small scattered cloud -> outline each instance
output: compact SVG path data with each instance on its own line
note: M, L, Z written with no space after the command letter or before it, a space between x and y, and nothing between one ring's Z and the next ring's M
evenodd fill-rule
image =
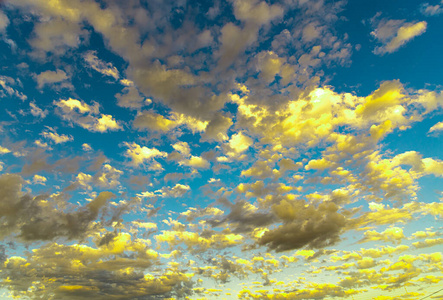
M57 71L52 71L48 70L36 75L35 76L38 86L36 86L40 89L41 89L48 85L52 87L64 87L71 88L72 86L68 81L69 78L65 71L64 71L60 69L55 70Z
M438 122L440 123L437 123L430 128L428 132L429 134L432 133L437 134L441 132L442 130L443 132L443 122Z
M18 98L23 101L27 100L27 96L21 92L17 90L17 86L21 87L22 85L21 81L18 78L17 80L12 78L12 77L0 75L0 87L3 89L0 89L0 98L3 98L9 96L13 96Z
M392 53L397 51L401 47L414 38L422 34L426 31L427 27L427 21L413 22L407 22L403 20L394 20L383 19L379 20L374 20L373 23L375 23L375 29L370 34L378 41L384 45L379 46L374 49L374 53L378 55L383 55L387 53Z
M47 130L45 130L40 134L44 137L51 140L56 144L60 144L65 143L71 141L73 141L73 137L70 135L59 134L54 130L56 129L46 126Z
M101 114L99 111L99 105L95 101L93 105L90 105L82 101L70 98L66 100L62 99L58 101L53 102L57 109L56 111L61 118L72 123L76 124L85 129L92 132L102 132L122 130L122 126L115 120L113 116L105 114Z
M443 14L443 1L440 2L442 3L433 5L426 3L422 4L420 9L422 13L423 14L427 16L436 16L441 14L442 12Z
M120 76L118 71L116 67L114 67L112 63L107 63L101 60L97 57L97 53L94 51L87 51L83 56L84 59L91 68L100 73L106 76L112 77L116 80L119 80Z
M150 163L155 162L153 158L160 157L167 157L167 153L159 150L155 148L149 148L145 146L141 146L134 142L132 143L125 142L124 145L128 148L126 151L125 155L129 158L131 159L131 164L135 166L139 166L145 163Z
M43 110L37 106L34 102L30 102L29 104L31 109L31 111L30 111L33 116L36 117L43 119L47 116L48 112L45 108L45 110Z

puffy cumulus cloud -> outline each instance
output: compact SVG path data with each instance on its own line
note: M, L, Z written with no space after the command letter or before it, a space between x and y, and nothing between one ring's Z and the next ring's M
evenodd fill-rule
M66 143L66 142L74 140L73 139L73 137L69 135L59 134L52 128L50 127L46 127L49 129L44 131L41 134L42 136L51 140L56 144Z
M383 246L376 248L362 248L357 251L339 251L343 254L340 256L337 254L330 256L330 260L334 262L341 261L351 261L349 260L359 261L365 258L369 258L373 259L380 258L387 255L391 256L395 254L399 254L406 251L411 248L406 245L399 245L394 247L390 246Z
M168 155L168 159L176 161L180 165L186 166L194 168L208 168L210 165L206 159L202 157L191 155L191 150L187 142L178 142L171 146L176 150Z
M234 14L236 18L244 23L243 27L228 23L221 28L220 49L214 54L218 59L218 66L222 69L228 68L246 48L256 41L257 39L260 28L275 19L282 16L284 12L283 8L279 4L268 5L265 1L249 0L244 1L234 1Z
M275 216L271 213L264 210L260 210L255 206L245 201L239 201L234 204L226 203L230 211L227 215L221 216L217 215L213 218L207 221L211 226L215 227L219 227L228 226L233 229L233 232L244 233L249 233L255 236L258 234L257 229L261 233L260 229L264 229L267 226L275 222L276 220Z
M177 198L181 197L190 190L190 187L188 185L184 185L180 184L177 183L175 186L171 187L164 187L158 191L162 197L170 197Z
M134 166L140 166L146 162L151 163L155 163L154 158L159 157L166 157L168 153L159 150L155 148L149 148L145 146L141 146L134 142L132 143L125 142L124 145L129 148L125 151L125 156L131 159L131 164Z
M421 248L432 247L438 245L443 244L443 238L438 238L434 239L425 239L425 241L422 241L416 242L412 244L415 248Z
M97 53L94 51L87 51L83 56L83 57L85 61L88 65L89 66L96 71L106 76L108 76L113 77L117 81L120 77L119 73L116 67L113 66L112 63L106 63L101 60L97 57Z
M40 89L41 89L47 85L53 86L51 85L58 83L60 87L68 87L70 86L68 82L67 81L69 78L65 71L58 69L56 71L52 71L48 70L35 75L35 78L37 82L39 90Z
M391 198L395 200L402 201L409 198L415 199L417 194L418 186L415 175L402 168L394 159L383 159L378 153L374 153L368 156L369 160L362 174L366 180L365 181L365 185L369 187L368 189L371 193L370 198L374 198L379 201L384 198L386 199Z
M375 30L371 32L371 35L384 45L382 46L376 47L374 51L375 54L382 55L388 53L392 53L396 51L405 44L413 38L422 34L426 31L427 26L427 22L423 21L419 22L406 22L403 20L389 20L383 19L378 21L375 25Z
M413 214L421 212L420 204L416 202L411 202L413 203L408 203L399 208L394 207L394 208L380 204L372 203L372 206L370 203L370 209L373 210L369 212L365 212L359 216L351 220L348 224L350 228L356 229L360 228L364 228L369 225L389 225L399 223L405 223L413 219Z
M45 185L45 183L47 180L47 178L43 176L36 174L35 174L32 181L34 184L38 184Z
M152 101L143 97L135 86L127 86L125 87L124 87L121 93L117 93L115 96L118 100L117 104L122 107L124 107L132 109L138 109L144 106L145 105L150 104Z
M166 118L162 115L148 111L145 111L138 115L134 121L133 126L139 129L147 129L157 131L164 131L166 132L177 126L178 124L172 120Z
M139 1L49 0L14 0L7 3L34 22L28 41L38 57L47 55L55 73L40 73L35 79L42 89L65 82L62 76L83 75L63 62L86 64L88 74L109 79L105 84L117 83L113 92L118 106L131 109L121 120L133 119L131 132L149 130L136 143L129 132L120 155L93 158L92 147L99 152L100 145L88 139L76 144L91 167L70 173L68 181L60 170L75 170L81 158L55 161L40 148L25 149L29 154L21 173L28 176L34 190L61 189L64 181L73 183L63 191L75 192L68 202L64 194L32 197L25 187L15 188L4 197L1 220L9 240L32 241L58 239L59 244L35 242L41 248L24 255L22 259L10 257L1 276L17 297L44 298L145 299L190 297L187 270L191 269L204 287L227 282L234 276L243 279L257 277L261 282L251 283L251 290L240 293L239 298L273 299L344 298L375 288L384 291L400 287L430 269L406 258L382 274L380 267L393 265L385 256L392 260L405 251L418 251L425 244L439 246L436 235L417 233L421 244L399 245L349 251L311 249L335 245L347 229L373 243L400 242L402 233L395 230L415 218L438 219L443 213L439 203L400 202L420 197L418 179L426 175L441 176L441 161L412 151L401 153L385 151L390 133L409 134L408 128L442 107L441 92L407 89L397 80L384 82L365 96L338 92L324 84L330 81L323 68L349 63L352 45L347 43L347 35L338 35L333 23L343 19L338 14L346 1L261 1L257 0L217 1L206 15L207 6L191 6L172 1L154 2L147 6ZM99 103L56 97L55 110L65 122L97 133L121 129L117 115L103 115ZM407 23L403 21L388 28L381 26L377 33L384 49L398 49L423 30L423 22ZM14 98L21 87L19 79L0 77L0 96ZM126 207L126 200L110 202L111 194L96 194L104 189L118 190L122 197L140 205L124 218L117 213ZM312 267L294 281L288 281L285 268L297 264ZM4 160L10 159L25 142L15 146L6 139ZM42 101L25 107L36 117L44 118ZM279 257L261 251L266 248L277 251L302 250ZM314 284L322 275L336 277L336 284ZM153 240L162 251L170 247L177 251L158 254L149 248ZM87 43L88 31L103 38L103 43ZM85 194L91 203L80 206L73 204ZM224 297L217 289L195 290L214 293L213 297ZM438 257L426 257L436 271ZM18 168L14 161L7 161L8 171ZM197 200L195 209L186 207L189 199ZM218 10L223 17L217 20L209 19ZM59 243L64 238L76 240L64 246ZM126 228L133 234L147 239L136 239L125 233ZM179 202L184 208L181 213L171 202ZM70 52L80 45L84 55ZM123 172L121 159L127 160L128 169ZM73 244L78 240L89 241L88 245ZM166 207L167 220L159 221L162 215ZM103 228L115 228L111 234ZM37 146L48 149L41 141ZM57 134L48 127L45 132Z
M202 157L196 156L190 156L189 158L181 160L178 163L181 165L188 166L188 167L204 169L208 168L210 165L210 164L207 160Z
M427 231L423 231L419 230L421 231L417 231L411 235L412 236L408 238L411 239L421 239L429 237L434 237L438 235L438 233L437 232Z
M410 100L406 95L402 84L398 80L388 81L381 84L379 88L370 95L364 99L363 103L358 105L355 109L356 115L370 124L380 124L387 120L391 121L393 125L400 125L407 124L408 122L405 117L407 109L405 107Z
M171 146L175 149L175 150L184 156L189 156L191 151L188 143L186 142L178 142Z
M443 122L439 122L434 125L429 129L428 133L440 133L438 132L443 131Z
M277 173L277 170L272 168L270 163L266 161L256 161L253 166L252 166L248 169L242 171L240 175L249 177L251 176L256 177L263 179L267 178L272 177L273 174Z
M96 187L99 187L105 189L110 188L108 189L114 188L120 185L120 180L119 182L120 177L124 172L115 168L109 164L105 163L102 167L102 169L93 176L92 175L81 172L76 176L76 180L73 187L76 186L80 187L84 189L91 190Z
M418 177L425 175L432 175L436 176L441 177L443 176L443 161L439 160L435 160L431 158L422 158L422 155L415 151L409 151L398 155L393 158L393 163L398 165L403 164L412 166L411 173Z
M223 249L229 247L235 246L243 243L244 238L242 235L231 233L228 228L223 232L219 232L213 231L207 232L203 235L197 232L183 231L164 231L160 234L155 236L156 241L159 243L167 243L171 247L179 245L183 243L187 246L189 251L193 253L196 253L212 249Z
M3 174L0 177L1 237L15 236L25 241L52 240L60 237L70 239L74 239L85 237L93 227L97 217L101 214L109 199L116 196L109 192L102 192L85 206L79 207L76 211L68 212L63 211L62 206L64 199L55 195L46 195L32 196L26 193L22 190L24 181L19 175L11 174Z
M378 241L391 242L398 244L401 243L402 239L406 238L405 237L403 233L403 229L398 227L390 227L380 233L376 231L372 230L369 230L364 233L364 238L359 242L362 243L374 241Z
M95 247L80 244L66 245L51 243L30 252L26 258L14 256L7 259L4 264L1 275L3 279L8 278L6 285L15 297L45 298L53 297L67 299L92 298L96 299L123 298L147 298L160 296L167 297L179 297L188 292L182 284L191 281L192 274L181 272L177 267L172 267L160 273L156 272L152 274L149 271L159 264L159 254L153 250L142 240L135 239L126 233L109 233L99 238Z
M180 213L180 217L185 217L187 221L191 221L195 219L204 217L209 216L220 216L224 214L224 211L218 208L214 207L209 207L203 208L197 209L199 208L190 207L187 211Z
M233 1L234 7L234 11L235 17L239 20L259 24L264 24L268 23L272 20L283 15L283 9L280 5L276 4L270 6L265 2L261 2L257 0L237 0Z
M182 114L172 113L170 117L168 118L160 114L155 113L151 111L145 111L138 114L133 123L134 127L138 129L146 129L156 131L161 131L166 132L171 130L177 127L182 125L186 125L193 132L200 132L204 131L208 123L207 121L202 121L192 117Z
M274 212L283 222L283 224L274 229L265 232L258 242L259 245L267 245L270 249L278 251L284 251L301 248L307 246L310 248L322 248L334 244L340 240L340 235L347 222L346 217L338 212L339 207L333 203L321 203L317 207L308 204L304 201L292 201L282 200L279 204L275 204L272 208Z
M122 130L122 126L110 115L102 114L99 113L99 104L95 102L91 105L76 99L70 98L67 100L62 99L58 101L54 101L54 104L57 108L57 113L62 119L75 124L91 132L102 132Z
M12 152L11 151L11 150L5 147L1 146L0 147L0 154L4 154Z
M52 18L43 18L43 22L35 24L34 31L34 37L29 42L33 49L32 55L39 58L44 59L50 55L56 55L61 56L71 49L79 48L81 41L88 37L88 32L82 28L80 24L63 18L57 15Z
M443 215L443 203L433 202L431 203L420 203L420 212L423 214L429 214L433 216L437 219L437 218L441 218Z
M190 187L187 185L177 184L173 187L165 186L160 189L153 191L155 192L147 191L143 192L139 194L138 195L138 196L143 198L162 197L167 197L178 198L183 197L189 190L190 192Z
M204 134L202 135L202 139L212 141L210 140L223 141L230 139L227 134L228 129L233 125L232 119L228 116L224 115L220 113L216 113L206 126Z
M82 146L83 151L89 152L93 150L91 146L92 145L86 144L88 143L83 143Z
M274 291L263 290L259 290L255 292L248 289L244 289L240 291L239 296L243 299L257 299L261 298L268 299L310 299L323 299L327 297L348 297L355 294L359 293L358 291L351 289L346 289L338 285L333 284L329 283L315 283L311 282L307 288L297 289L289 288L289 290L283 290L279 289Z
M232 135L227 143L224 144L224 147L225 151L229 158L235 159L237 158L241 158L242 153L243 153L250 148L249 147L253 145L253 140L242 132L239 132Z
M418 108L411 105L425 106L431 95L423 93L425 95L408 95L400 81L395 80L382 83L379 88L367 97L360 97L346 93L339 94L327 87L317 88L307 95L296 100L290 101L280 109L273 111L264 105L250 104L248 95L241 97L236 94L231 94L231 100L238 105L238 124L246 128L251 132L261 137L262 143L275 145L275 150L290 146L304 144L310 147L314 147L324 140L338 134L335 130L341 126L346 126L357 130L370 129L372 135L379 139L396 128L404 128L414 121L420 119ZM341 142L346 146L346 141Z
M215 54L218 59L218 65L221 69L225 69L231 66L238 57L247 47L256 42L259 29L265 24L282 14L281 8L276 4L269 7L265 2L261 2L254 8L260 11L260 14L255 16L245 12L246 6L250 9L254 9L251 4L258 2L253 0L251 1L247 1L235 1L234 5L237 18L243 19L246 23L243 28L232 23L228 23L221 28L220 49Z

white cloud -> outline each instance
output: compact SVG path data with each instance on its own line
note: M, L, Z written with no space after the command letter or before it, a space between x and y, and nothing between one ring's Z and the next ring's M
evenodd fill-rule
M54 105L58 108L58 114L65 120L74 123L87 130L93 132L97 132L116 131L122 129L121 125L110 115L102 114L99 113L99 107L98 103L94 102L94 104L90 105L82 101L75 99L69 98L68 100L64 100L54 101Z
M443 131L443 122L440 122L434 125L429 129L428 133L439 132Z
M120 76L118 71L117 68L112 65L112 63L106 63L99 59L97 56L95 51L87 51L89 52L85 53L83 57L90 67L96 71L106 76L108 76L112 77L116 80L118 80Z
M378 55L382 55L388 53L392 53L396 51L401 47L411 40L415 37L421 35L426 31L427 25L426 21L416 22L407 22L407 23L403 20L387 20L383 19L378 22L374 31L370 32L375 38L384 45L375 48L374 53Z
M146 162L150 162L156 157L166 157L168 153L159 150L155 148L149 148L145 146L142 147L134 142L133 143L129 143L125 142L124 145L128 148L125 155L131 159L131 164L135 166L138 166L145 163Z
M69 135L59 134L52 128L47 126L48 130L46 130L41 133L42 136L51 140L55 143L58 144L65 143L73 140L73 137Z

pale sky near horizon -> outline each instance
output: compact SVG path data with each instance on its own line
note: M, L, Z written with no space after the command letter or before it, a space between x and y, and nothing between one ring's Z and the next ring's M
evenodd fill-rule
M442 271L443 217L443 56L443 1L419 0L392 1L262 0L171 1L153 0L8 0L0 2L0 299L40 299L420 299L441 289ZM442 294L437 293L428 299L440 299Z

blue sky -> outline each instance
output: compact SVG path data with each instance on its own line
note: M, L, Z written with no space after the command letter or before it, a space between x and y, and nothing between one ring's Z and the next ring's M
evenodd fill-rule
M443 162L441 148L443 135L442 54L443 1L417 1L235 0L223 1L9 0L0 2L0 137L0 274L2 299L343 299L418 299L438 290L442 279L442 196Z

